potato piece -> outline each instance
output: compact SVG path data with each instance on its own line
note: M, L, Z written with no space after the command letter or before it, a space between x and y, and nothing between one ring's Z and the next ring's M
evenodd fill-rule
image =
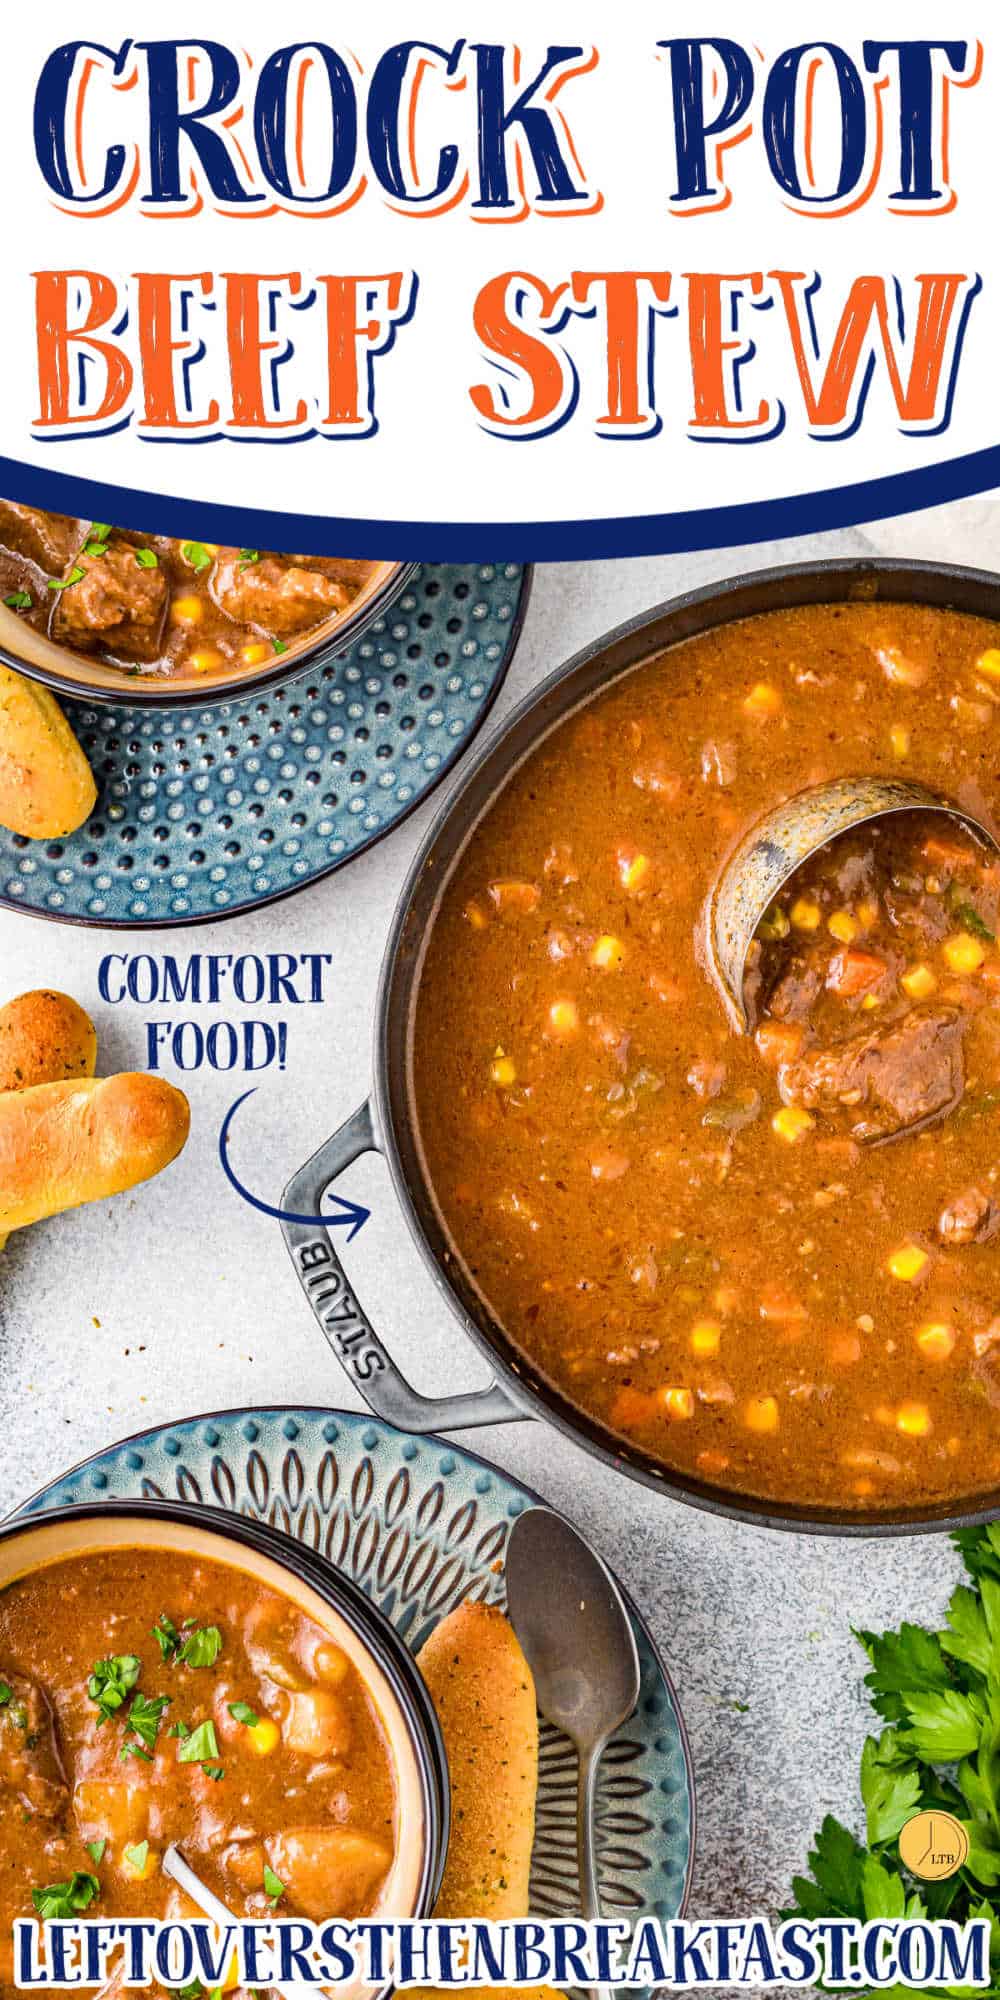
M283 1884L294 1910L316 1923L339 1917L354 1918L370 1911L376 1892L391 1863L392 1855L383 1843L365 1834L341 1827L313 1826L296 1828L270 1838L266 1844L268 1862Z
M92 813L98 795L89 765L58 703L48 691L0 663L0 823L16 833L35 839L56 838L77 830Z
M161 1078L142 1073L48 1084L0 1095L0 1234L20 1228L68 1208L117 1194L160 1172L183 1148L189 1131L189 1106L183 1094Z
M254 1839L245 1841L234 1841L225 1848L219 1857L219 1865L223 1873L244 1893L249 1894L262 1888L265 1857L263 1842Z
M538 1729L533 1676L512 1627L498 1609L466 1602L441 1622L417 1657L442 1728L451 1776L453 1829L443 1883L434 1914L441 1919L501 1919L527 1916L538 1775Z
M100 1780L87 1780L79 1783L74 1791L72 1803L75 1821L82 1840L108 1839L115 1844L123 1843L136 1844L147 1836L149 1823L149 1790L142 1785Z
M287 1713L282 1726L282 1735L287 1748L312 1757L346 1756L350 1746L350 1720L337 1696L327 1689L315 1688L304 1692L296 1692L289 1695Z
M69 996L55 990L38 990L22 994L0 1009L0 1093L76 1077L93 1077L96 1065L97 1042L94 1024L83 1008Z

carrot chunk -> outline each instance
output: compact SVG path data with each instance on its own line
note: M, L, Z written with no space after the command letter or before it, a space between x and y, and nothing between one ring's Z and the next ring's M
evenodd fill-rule
M536 909L540 901L540 891L536 884L519 880L501 880L490 883L488 892L491 900L501 915L529 913Z
M882 982L887 970L886 960L876 954L855 946L847 946L832 956L826 982L830 989L845 997L853 997L866 994Z
M803 1030L799 1024L769 1020L765 1020L757 1027L754 1038L758 1053L768 1068L778 1069L782 1064L793 1060L800 1050L803 1038Z
M624 1385L618 1389L610 1408L610 1419L612 1427L618 1430L629 1431L643 1428L651 1423L657 1416L657 1404L654 1396Z

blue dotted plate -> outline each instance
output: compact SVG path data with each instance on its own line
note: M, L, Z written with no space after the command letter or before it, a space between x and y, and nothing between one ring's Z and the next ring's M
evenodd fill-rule
M530 570L517 564L422 565L397 601L344 652L267 692L213 706L153 710L65 701L67 714L94 771L100 794L93 818L66 840L34 843L0 828L0 904L61 921L143 927L191 923L238 913L283 896L334 871L390 830L431 791L475 734L501 685L517 641L529 590Z
M358 1413L281 1408L228 1412L146 1432L90 1459L39 1493L21 1511L25 1516L98 1497L117 1499L177 1499L223 1507L269 1523L319 1551L363 1587L416 1651L441 1617L466 1597L504 1602L502 1563L509 1522L539 1498L482 1459L432 1436L414 1438ZM600 1881L606 1915L671 1920L683 1912L693 1859L695 1793L686 1736L674 1689L639 1613L629 1604L641 1668L641 1697L636 1713L611 1741L602 1763L597 1809ZM576 1754L566 1738L542 1724L537 1827L532 1873L532 1908L540 1916L578 1915L575 1814Z

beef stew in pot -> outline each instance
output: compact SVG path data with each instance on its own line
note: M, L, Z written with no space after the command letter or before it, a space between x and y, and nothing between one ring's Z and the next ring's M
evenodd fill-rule
M783 1503L877 1514L991 1490L1000 1481L1000 860L939 815L901 814L845 835L802 867L764 917L750 955L747 988L755 1032L740 1036L709 973L705 913L724 862L762 816L793 794L838 778L880 775L915 779L997 829L1000 629L973 617L922 606L864 602L784 610L722 625L625 674L545 735L482 815L446 883L425 947L412 1026L410 1086L424 1164L455 1258L508 1336L569 1401L615 1437L711 1487Z

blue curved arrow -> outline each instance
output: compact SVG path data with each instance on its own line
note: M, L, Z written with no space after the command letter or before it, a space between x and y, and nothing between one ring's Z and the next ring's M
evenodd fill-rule
M352 1241L372 1213L368 1208L337 1195L326 1197L338 1204L337 1210L303 1214L273 1206L253 1195L238 1178L229 1162L228 1149L230 1131L236 1112L255 1092L254 1086L237 1099L227 1113L221 1128L219 1142L219 1156L222 1167L228 1181L245 1202L263 1214L278 1220L326 1226L349 1226L348 1242Z

